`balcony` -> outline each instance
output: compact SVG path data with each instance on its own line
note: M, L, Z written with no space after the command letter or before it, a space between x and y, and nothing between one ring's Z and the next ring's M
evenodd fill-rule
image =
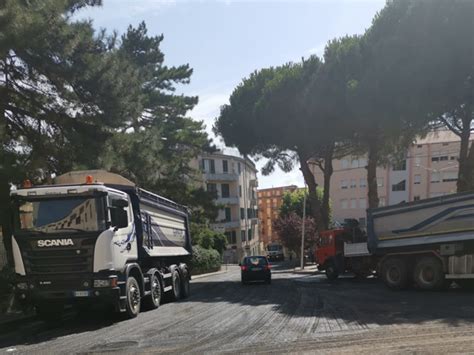
M235 173L214 173L204 172L204 177L206 181L238 181L239 179L239 175Z
M210 224L212 230L221 230L236 228L240 228L240 220L233 220L229 221L222 221Z
M239 203L239 197L235 196L232 196L228 197L219 197L216 199L216 203L218 204L225 205L238 205Z

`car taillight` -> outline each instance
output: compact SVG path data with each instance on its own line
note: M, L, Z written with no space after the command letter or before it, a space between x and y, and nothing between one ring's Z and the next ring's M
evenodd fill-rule
M270 270L271 269L271 265L269 264L265 266L265 270Z
M247 271L247 266L243 265L241 267L242 272L243 271Z

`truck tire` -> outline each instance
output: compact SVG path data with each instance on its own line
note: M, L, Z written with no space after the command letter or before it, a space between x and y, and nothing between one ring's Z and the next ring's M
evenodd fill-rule
M338 278L339 274L339 271L335 262L330 260L325 268L325 272L327 279L332 281Z
M128 276L126 283L126 316L129 318L136 318L140 311L141 301L141 296L140 287L137 280L132 276Z
M180 299L182 294L181 289L181 278L179 272L175 269L172 273L172 278L171 276L172 282L172 286L171 299L172 301L176 301Z
M442 289L445 283L445 276L441 262L435 257L430 256L421 258L415 265L413 277L416 285L418 289L425 290L437 290Z
M183 269L182 272L181 292L181 298L184 299L190 296L190 286L189 273L187 269Z
M150 310L158 308L161 303L162 295L162 286L160 277L156 273L150 276L150 295L146 296L143 301L143 305L145 310Z
M403 289L407 287L409 282L408 271L407 266L403 259L397 258L392 257L385 260L382 265L381 270L381 275L383 280L387 287L394 289Z

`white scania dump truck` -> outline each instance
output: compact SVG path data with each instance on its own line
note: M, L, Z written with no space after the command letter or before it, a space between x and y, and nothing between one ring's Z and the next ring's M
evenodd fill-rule
M174 202L139 188L132 182L119 175L100 170L71 172L57 177L54 185L26 187L11 192L11 196L14 215L12 245L15 271L17 276L16 299L24 305L33 305L40 316L48 317L62 312L65 304L86 305L93 303L103 303L113 306L117 312L125 312L128 317L137 317L141 307L151 309L159 307L163 295L169 295L171 299L186 298L189 294L191 243L187 210Z

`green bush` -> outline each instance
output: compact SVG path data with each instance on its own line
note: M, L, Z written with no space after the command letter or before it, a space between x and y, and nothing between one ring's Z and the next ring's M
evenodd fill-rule
M192 272L194 275L199 274L217 271L220 270L221 264L221 256L217 250L213 249L207 249L202 247L198 245L193 246L192 268Z

